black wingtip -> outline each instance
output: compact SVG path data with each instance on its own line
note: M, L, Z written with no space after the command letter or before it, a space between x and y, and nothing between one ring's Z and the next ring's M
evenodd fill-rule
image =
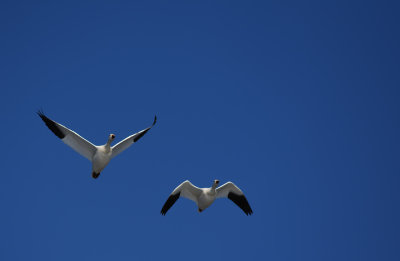
M58 138L63 139L65 136L65 134L60 130L55 122L47 117L48 116L45 116L42 110L38 110L37 113L38 115L43 121L46 125Z
M40 118L41 116L42 120L44 116L45 118L45 116L42 109L38 109L40 110L36 110L38 111L36 112Z
M231 191L228 195L228 198L233 201L236 205L240 207L247 216L253 214L253 212L245 196L243 195L238 195L232 192Z
M165 216L167 212L178 199L180 196L180 192L174 195L170 195L162 208L160 212L161 214L161 215Z
M157 117L155 116L154 120L152 125L138 134L133 140L133 142L136 142L148 132L155 124L157 120Z
M155 114L154 119L152 126L154 126L156 124L157 120L157 116Z

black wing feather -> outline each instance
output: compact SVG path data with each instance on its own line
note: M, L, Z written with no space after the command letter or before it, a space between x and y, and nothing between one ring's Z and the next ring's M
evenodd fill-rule
M133 139L133 142L135 142L145 135L155 124L157 120L157 117L155 116L152 126L150 126L150 127L146 129L141 133Z
M167 212L178 199L180 196L180 192L178 192L178 193L174 195L170 195L169 197L162 208L161 213L163 215L165 215Z
M66 136L65 135L57 125L54 121L45 116L42 111L38 111L37 113L45 123L47 126L58 138L62 139Z
M246 215L251 215L253 212L245 196L243 195L238 195L232 192L229 192L228 197L231 200L238 206L243 210Z

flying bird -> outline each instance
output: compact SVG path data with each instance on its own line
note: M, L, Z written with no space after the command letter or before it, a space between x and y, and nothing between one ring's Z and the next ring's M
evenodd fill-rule
M197 204L199 213L201 212L211 205L215 200L217 198L228 198L234 202L238 206L243 210L246 215L251 215L253 212L246 198L241 190L232 182L228 182L221 186L217 188L220 180L215 180L210 188L199 188L195 186L188 180L186 180L173 190L161 210L161 214L165 215L175 202L182 196L189 199L193 201Z
M157 118L155 115L153 125L128 137L111 147L111 143L115 138L115 134L110 134L105 145L96 146L82 137L77 133L54 121L45 116L42 111L38 111L37 113L51 131L66 144L81 155L92 162L92 177L97 180L102 170L106 167L110 160L125 150L142 137L155 125Z

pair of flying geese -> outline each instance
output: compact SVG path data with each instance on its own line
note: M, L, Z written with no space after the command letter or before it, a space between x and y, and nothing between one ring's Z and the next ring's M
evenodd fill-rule
M110 134L105 145L96 146L75 132L45 116L40 110L38 114L50 130L67 145L84 157L92 162L92 177L97 180L102 170L106 167L110 160L125 150L142 137L155 125L157 118L155 117L151 126L128 137L113 146L110 145L115 138L115 134ZM168 198L161 210L161 214L165 215L172 206L181 196L189 199L193 201L197 204L200 213L214 202L216 198L227 197L242 209L246 215L251 215L253 212L246 198L241 190L232 182L228 182L218 188L219 180L215 180L210 188L199 188L195 186L188 180L182 183L177 187L173 191Z

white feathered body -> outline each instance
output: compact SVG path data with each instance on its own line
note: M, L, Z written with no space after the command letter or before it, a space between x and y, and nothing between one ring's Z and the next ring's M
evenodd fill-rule
M107 166L111 159L112 151L112 150L109 145L105 145L101 146L96 146L97 148L96 152L93 157L92 162L92 171L96 173L99 173Z
M215 201L216 197L216 193L215 189L209 188L202 188L203 191L198 199L198 200L197 204L199 209L203 210L207 208Z

